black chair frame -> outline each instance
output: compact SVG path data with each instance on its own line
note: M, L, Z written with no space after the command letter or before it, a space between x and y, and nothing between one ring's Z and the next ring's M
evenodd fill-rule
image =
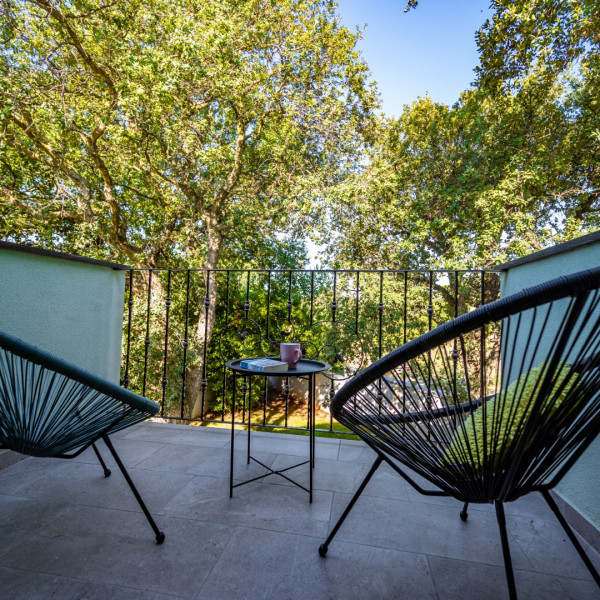
M96 455L106 477L112 475L95 443L103 440L124 477L154 532L157 544L164 542L165 535L156 524L110 439L110 434L145 420L159 412L158 404L38 348L7 333L0 332L0 449L7 449L30 456L72 459L91 447Z
M517 596L503 505L531 492L540 492L600 587L600 576L550 493L600 432L600 267L549 281L483 306L442 325L389 353L353 378L333 398L330 410L337 420L363 439L376 452L376 460L318 552L325 558L329 546L376 470L384 461L422 495L451 496L464 503L460 518L467 521L469 503L492 503L495 507L500 533L509 597L516 600ZM483 359L474 360L469 353L476 346L482 357L486 351L486 336L494 334L499 350L493 376L487 377ZM484 431L476 430L468 418L479 411ZM458 393L457 373L463 376L467 400ZM434 485L426 490L412 473ZM463 435L462 446L456 446L457 431ZM405 383L407 378L414 383L409 395ZM520 412L514 406L518 400L525 408ZM531 375L539 362L537 376ZM511 439L507 431L516 432Z

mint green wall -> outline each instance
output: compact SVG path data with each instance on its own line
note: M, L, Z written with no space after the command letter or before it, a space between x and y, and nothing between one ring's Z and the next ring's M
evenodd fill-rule
M113 381L119 382L125 271L102 266L0 248L0 329Z
M562 275L594 267L600 266L600 243L586 245L529 262L512 268L508 264L508 270L501 275L501 293L502 297ZM600 437L588 449L556 488L557 493L600 531Z

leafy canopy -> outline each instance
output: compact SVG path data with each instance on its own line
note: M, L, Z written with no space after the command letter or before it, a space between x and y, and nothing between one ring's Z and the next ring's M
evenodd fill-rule
M598 228L600 222L600 6L598 0L494 0L494 17L485 23L476 36L481 59L473 88L464 92L453 108L433 102L429 97L415 99L397 119L380 118L375 139L360 170L331 190L332 208L328 214L333 229L343 233L332 240L327 251L334 264L349 266L420 268L435 266L446 268L488 267Z
M327 0L218 0L207 2L196 0L120 0L107 4L97 0L3 0L0 57L0 186L3 235L92 254L124 259L139 265L176 264L183 259L188 266L208 266L270 257L280 238L305 225L324 189L352 162L377 100L367 81L368 71L355 49L356 36L338 23L333 3ZM242 240L249 246L240 252Z

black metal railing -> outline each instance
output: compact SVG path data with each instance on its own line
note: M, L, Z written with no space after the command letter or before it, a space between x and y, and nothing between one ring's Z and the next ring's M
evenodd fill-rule
M231 423L232 379L223 364L233 358L278 354L278 344L283 341L300 341L306 356L328 362L333 368L317 379L317 430L333 432L337 427L327 412L328 402L337 389L358 371L393 349L444 322L499 296L499 273L485 270L382 270L132 269L127 278L122 375L123 385L159 402L161 406L160 416L169 420ZM244 385L241 393L237 393L236 418L247 421L247 409L252 409L252 422L264 427L294 429L306 429L306 391L299 381L267 377L261 385ZM480 368L484 377L486 345L482 336Z

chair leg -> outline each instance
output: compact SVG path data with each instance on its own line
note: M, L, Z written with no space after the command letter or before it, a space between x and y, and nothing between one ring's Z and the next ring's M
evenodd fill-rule
M467 521L468 517L468 509L469 503L467 502L465 502L462 510L460 513L460 517L462 521Z
M106 465L96 445L92 443L92 447L103 469L105 477L109 477L111 475L111 471Z
M501 501L495 501L495 506L500 532L505 568L510 600L517 600L517 596L511 557L506 527L506 522L503 504Z
M594 566L571 528L568 524L548 490L545 490L541 492L544 498L554 513L570 540L582 559L598 586L600 586L600 575Z
M340 517L324 543L319 546L319 553L321 557L326 557L328 546L334 537L366 486L369 481L383 460L382 456L378 455L370 470L357 490L353 497Z
M162 544L166 536L163 532L159 530L155 522L145 504L118 455L107 434L103 434L102 438L111 453L134 495L146 517L155 534L157 544Z

